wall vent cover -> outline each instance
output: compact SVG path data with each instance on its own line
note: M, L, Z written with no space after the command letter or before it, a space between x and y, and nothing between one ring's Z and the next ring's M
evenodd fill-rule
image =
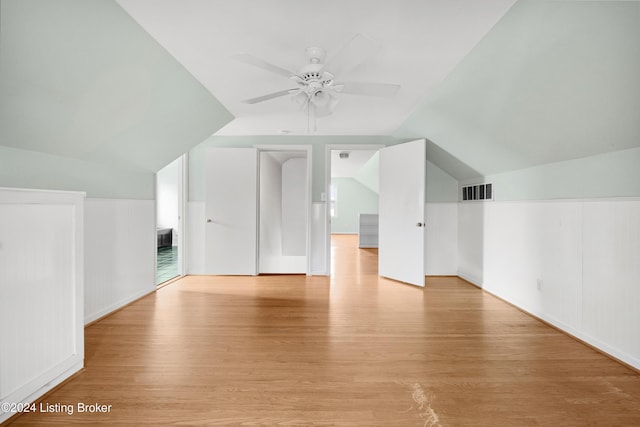
M492 183L484 183L486 184L481 184L465 186L462 187L462 201L487 200L493 200L493 189Z

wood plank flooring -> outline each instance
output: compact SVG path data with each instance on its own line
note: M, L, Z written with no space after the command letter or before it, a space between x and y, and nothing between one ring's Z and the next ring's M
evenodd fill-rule
M377 277L377 251L357 249L354 236L335 236L332 249L335 272L331 278L296 276L229 277L190 276L170 285L86 329L86 370L45 398L43 403L75 405L79 402L112 405L109 413L28 413L16 419L13 425L134 425L485 426L640 426L640 375L457 278L428 278L425 290Z

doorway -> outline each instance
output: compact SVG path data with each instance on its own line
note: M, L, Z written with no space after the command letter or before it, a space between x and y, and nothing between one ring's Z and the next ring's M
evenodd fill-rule
M184 242L184 226L183 222L184 212L184 178L186 155L178 158L156 173L156 218L157 240L156 267L156 285L162 284L183 274Z
M259 155L259 217L258 274L308 274L309 228L309 168L307 151L260 150Z
M342 145L327 145L326 150L327 166L324 198L326 202L326 248L327 274L332 274L331 222L331 212L339 211L341 206L332 207L332 201L327 199L327 195L331 193L331 182L333 163L331 155L332 151L345 152L351 150L377 149L379 158L378 185L379 201L378 199L379 275L395 280L424 287L426 233L425 232L426 158L426 140L422 139L388 146Z
M340 261L335 255L336 241L355 240L357 248L377 248L378 183L379 179L378 170L379 157L378 152L384 146L378 145L328 145L327 149L326 194L328 224L327 247L328 273L333 275L335 264Z

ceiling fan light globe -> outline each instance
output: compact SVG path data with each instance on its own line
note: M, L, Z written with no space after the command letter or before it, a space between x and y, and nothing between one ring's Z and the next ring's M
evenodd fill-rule
M293 100L300 105L304 105L308 100L308 96L304 91L300 90L292 96Z
M322 90L317 90L319 91L314 92L313 96L311 99L312 101L316 106L323 107L329 104L331 98L330 96L326 91Z

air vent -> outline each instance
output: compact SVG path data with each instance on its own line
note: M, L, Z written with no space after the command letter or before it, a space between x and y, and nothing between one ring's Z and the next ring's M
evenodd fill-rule
M462 201L488 200L493 200L493 189L491 183L484 183L486 184L471 185L462 187Z

